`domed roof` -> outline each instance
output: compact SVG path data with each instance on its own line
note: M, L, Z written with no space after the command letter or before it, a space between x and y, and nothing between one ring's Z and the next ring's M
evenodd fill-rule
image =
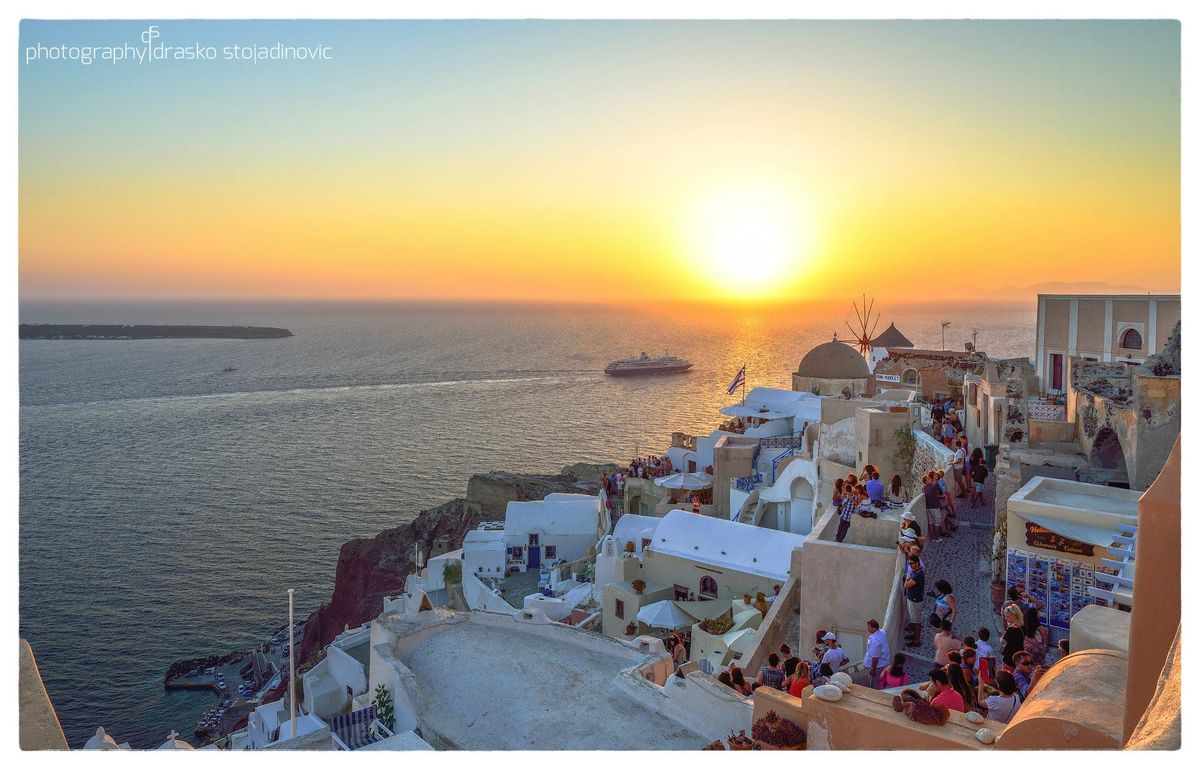
M913 343L904 336L892 322L887 329L872 341L872 346L886 348L914 348Z
M810 350L800 362L796 372L797 376L825 379L865 379L870 375L866 361L852 346L836 340L821 344Z

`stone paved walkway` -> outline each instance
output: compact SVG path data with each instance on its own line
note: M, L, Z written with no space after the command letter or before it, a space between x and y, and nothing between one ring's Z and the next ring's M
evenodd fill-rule
M959 607L954 629L956 637L975 636L981 625L991 629L993 647L997 646L999 637L997 618L992 609L990 594L990 559L992 532L994 524L995 478L992 473L985 484L984 504L972 510L966 498L955 498L959 527L952 537L928 544L924 552L926 567L926 589L932 591L935 580L946 579L951 585ZM932 641L934 631L926 623L933 606L932 600L927 598L924 607L925 614L921 646L904 650L915 656L932 660L934 656Z

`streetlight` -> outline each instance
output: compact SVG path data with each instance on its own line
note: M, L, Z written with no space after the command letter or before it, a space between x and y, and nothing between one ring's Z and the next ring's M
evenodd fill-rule
M941 322L942 342L942 350L945 351L945 330L951 323L950 321L946 320Z

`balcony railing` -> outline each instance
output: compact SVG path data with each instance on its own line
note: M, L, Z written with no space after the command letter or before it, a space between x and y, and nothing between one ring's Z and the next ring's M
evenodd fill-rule
M762 483L763 476L760 472L752 475L731 479L732 486L740 491L748 493L752 492L758 485Z
M695 451L695 436L681 432L672 432L672 447L682 448Z
M759 445L763 448L792 449L804 450L805 445L805 438L802 436L778 436L760 439Z

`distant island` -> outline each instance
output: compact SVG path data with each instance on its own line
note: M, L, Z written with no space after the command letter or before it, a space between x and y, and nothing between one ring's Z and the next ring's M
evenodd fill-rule
M290 330L271 327L239 326L146 325L37 324L19 324L19 339L66 340L124 340L147 339L265 339L282 338L294 336Z

